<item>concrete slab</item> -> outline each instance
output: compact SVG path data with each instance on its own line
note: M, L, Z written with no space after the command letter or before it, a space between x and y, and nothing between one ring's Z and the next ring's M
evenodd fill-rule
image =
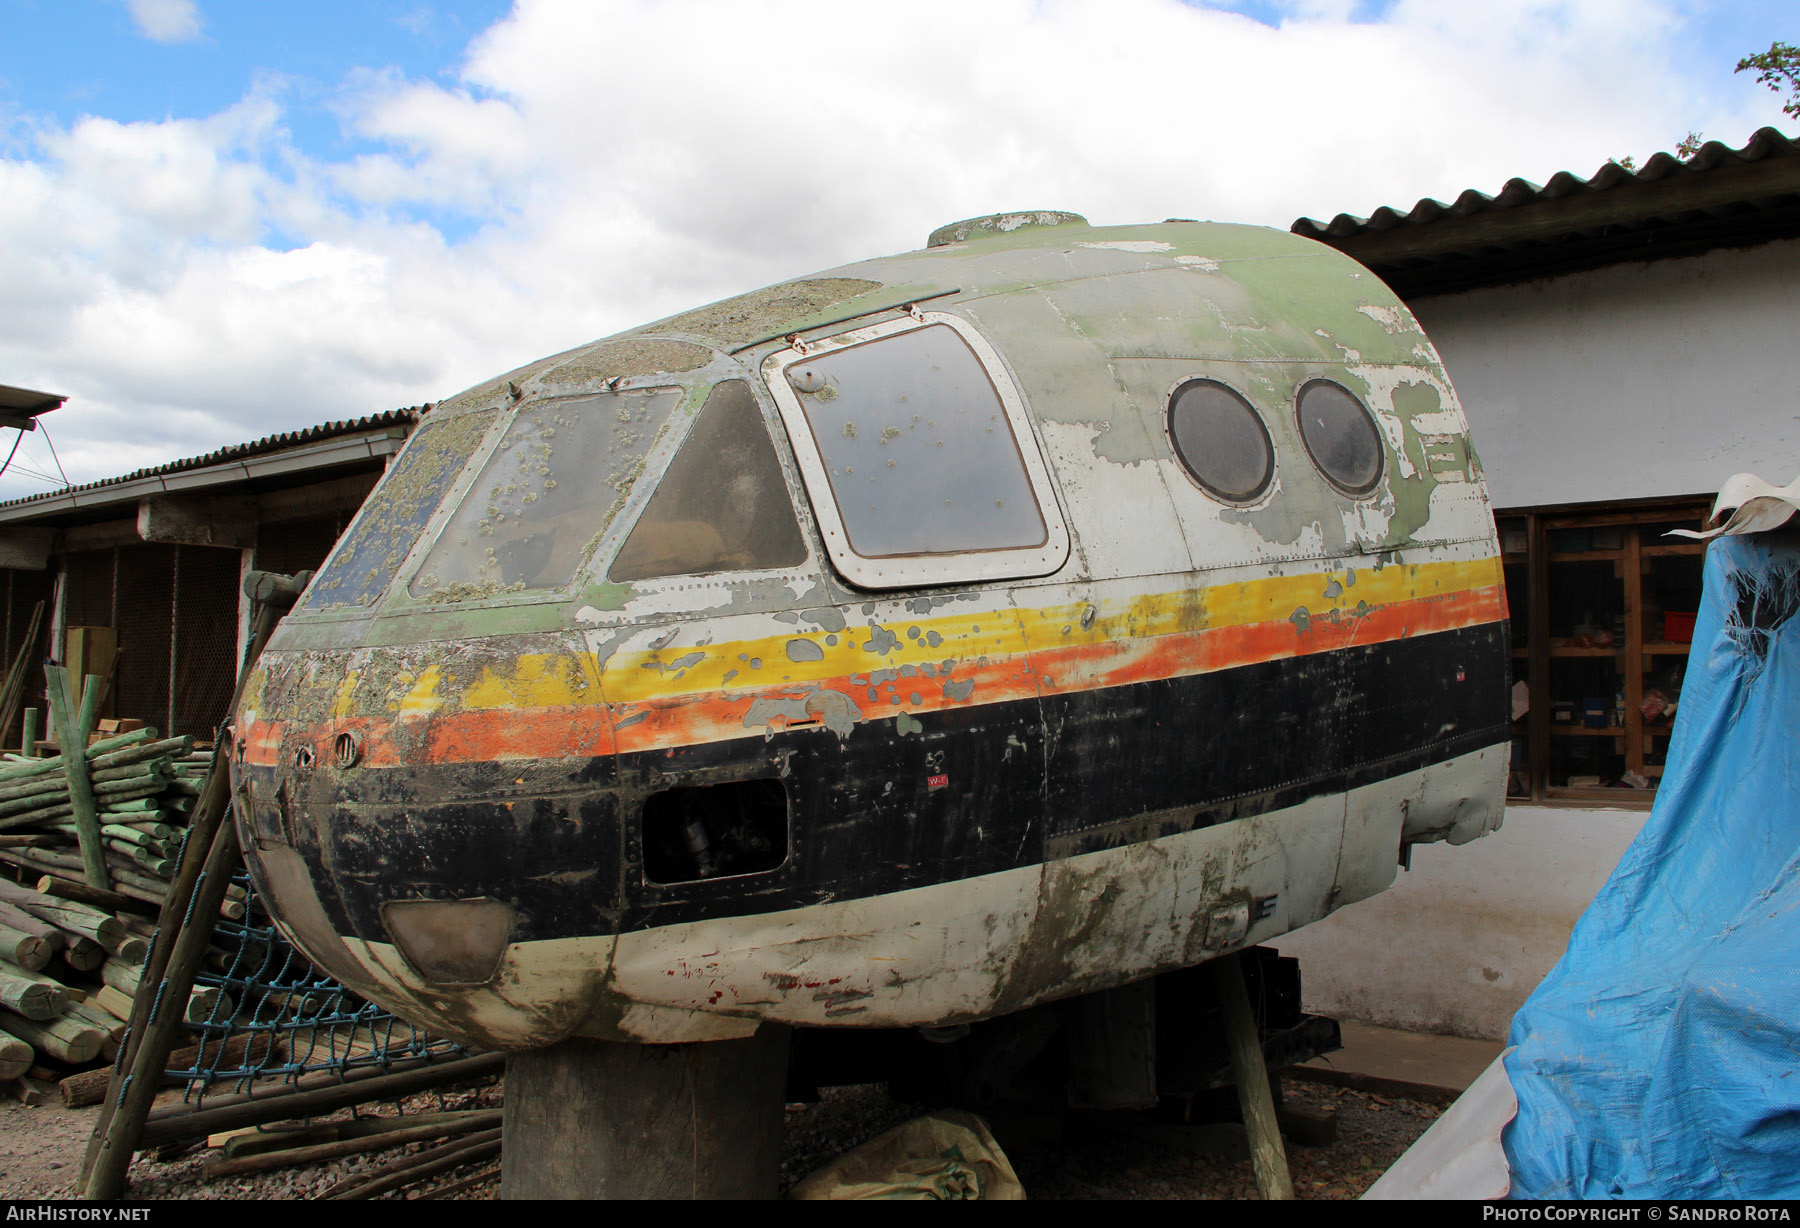
M1288 1077L1445 1104L1455 1099L1501 1054L1502 1042L1406 1031L1347 1020L1340 1022L1344 1049L1287 1071Z

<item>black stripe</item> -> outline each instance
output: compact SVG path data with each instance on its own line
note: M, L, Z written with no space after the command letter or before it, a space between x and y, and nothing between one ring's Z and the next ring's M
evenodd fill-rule
M488 764L356 771L354 798L332 790L332 773L315 773L312 796L280 813L272 768L256 770L254 836L296 846L311 865L326 912L343 933L386 942L379 906L392 899L489 897L508 901L518 913L517 941L632 931L713 917L742 916L955 881L1251 816L1402 774L1508 740L1506 628L1493 624L1099 691L918 714L918 731L901 736L894 721L859 722L843 739L823 727L576 763ZM646 882L639 816L644 798L664 789L770 777L783 779L790 799L791 841L785 863L763 873L662 886Z

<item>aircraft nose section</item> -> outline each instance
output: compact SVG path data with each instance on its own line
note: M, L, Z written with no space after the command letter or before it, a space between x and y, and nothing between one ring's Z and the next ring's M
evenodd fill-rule
M428 1026L443 1025L432 996L496 986L517 944L610 936L615 932L620 859L619 794L610 756L517 764L370 765L362 737L327 728L286 735L278 752L234 764L234 787L246 859L278 920L313 962L350 987ZM530 999L530 986L508 990L515 998Z

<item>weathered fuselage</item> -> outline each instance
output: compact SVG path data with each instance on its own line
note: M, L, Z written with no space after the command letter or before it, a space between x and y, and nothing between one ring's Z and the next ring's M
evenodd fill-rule
M1475 838L1499 825L1508 759L1506 610L1492 518L1460 408L1435 352L1408 311L1375 277L1331 249L1270 229L1190 223L1102 229L1049 214L967 226L936 246L764 290L552 357L433 408L263 656L233 728L239 820L253 874L295 941L345 984L436 1030L515 1049L571 1035L672 1042L746 1035L762 1020L825 1026L935 1025L973 1020L1191 964L1285 933L1388 886L1404 843Z

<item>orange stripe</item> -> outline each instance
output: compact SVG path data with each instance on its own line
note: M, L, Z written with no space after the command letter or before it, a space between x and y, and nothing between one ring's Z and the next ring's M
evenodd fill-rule
M800 701L821 690L841 691L859 710L858 721L1113 687L1198 674L1501 621L1507 616L1504 589L1493 586L1390 603L1358 613L1340 610L1299 623L1285 620L1195 630L1148 638L1035 650L1027 655L959 662L948 675L894 678L871 688L866 674L828 680L818 685L704 692L638 703L460 711L413 719L344 718L306 726L309 742L324 763L337 733L352 730L365 740L363 762L370 767L397 767L409 762L458 763L522 759L587 758L732 740L765 732L763 723L746 727L745 720L758 701ZM288 727L284 722L257 723L245 754L250 764L276 764ZM974 684L967 700L956 701L943 694L946 684ZM768 728L807 727L820 720L775 718Z

